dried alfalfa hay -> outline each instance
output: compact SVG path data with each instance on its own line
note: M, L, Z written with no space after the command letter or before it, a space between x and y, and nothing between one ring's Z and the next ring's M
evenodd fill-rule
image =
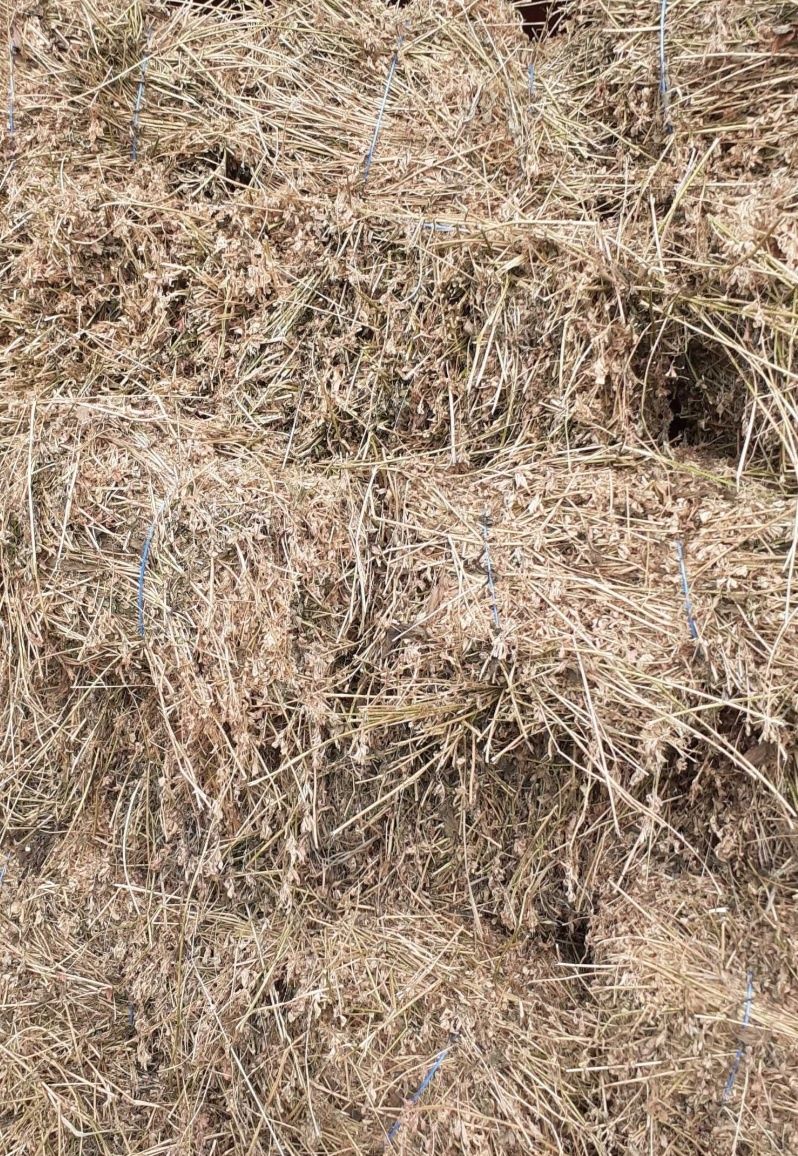
M794 43L783 4L666 6L667 110L660 100L657 4L567 4L556 34L530 45L510 4L253 3L56 3L13 12L15 131L4 152L0 554L2 793L8 1030L4 1125L10 1150L331 1153L381 1151L397 1118L396 1146L411 1151L647 1153L662 1140L675 1152L766 1151L792 1142L787 1114L791 950L780 941L795 884L795 576ZM752 1019L781 1009L770 1051L749 1047L728 1105L717 1105L735 1051L748 965L781 976L772 991L757 977ZM418 1103L409 1100L444 1048L447 1058ZM698 637L693 640L681 585L680 542Z
M668 1145L672 1151L728 1151L733 1147L759 1153L790 1151L795 1144L796 1057L798 1053L798 1004L794 985L796 922L793 900L775 896L767 911L754 904L750 890L719 889L708 876L659 870L608 887L590 931L592 985L604 1026L599 1063L608 1112L621 1143L631 1152Z

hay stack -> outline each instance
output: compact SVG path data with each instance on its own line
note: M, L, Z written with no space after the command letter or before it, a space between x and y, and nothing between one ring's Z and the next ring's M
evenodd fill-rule
M667 6L662 100L658 4L570 2L552 34L530 41L505 0L346 6L332 0L118 5L55 0L39 10L5 3L14 130L4 140L0 545L3 909L6 922L3 1130L8 1152L468 1152L782 1152L795 1145L795 934L797 413L796 384L795 23L783 3ZM756 992L737 1079L724 1100L748 971ZM681 545L698 641L692 640L677 552ZM409 1099L442 1049L448 1054L424 1095Z

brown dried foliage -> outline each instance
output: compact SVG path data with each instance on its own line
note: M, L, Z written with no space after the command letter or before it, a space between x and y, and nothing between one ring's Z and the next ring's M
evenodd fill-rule
M798 55L794 14L787 3L668 5L668 116L659 105L658 5L640 0L570 1L538 41L504 0L153 2L3 0L4 82L15 116L3 142L0 445L0 818L3 855L2 1143L8 1154L369 1153L384 1150L393 1120L403 1121L392 1148L409 1153L762 1154L795 1150L798 1057L797 614ZM362 178L393 51L405 30L367 185ZM699 643L689 637L674 545L683 540ZM153 535L138 636L137 583L147 532ZM445 1063L418 1104L408 1099L445 1046ZM748 971L756 987L750 1026L739 1030ZM130 128L147 51L135 165ZM739 1041L746 1045L733 1090L722 1096ZM486 582L485 532L496 589L495 616Z

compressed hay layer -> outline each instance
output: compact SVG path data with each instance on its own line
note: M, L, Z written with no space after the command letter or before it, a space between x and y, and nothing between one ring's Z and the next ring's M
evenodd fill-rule
M532 52L504 3L414 5L365 190L363 172L401 18L375 2L354 13L321 3L224 10L188 4L116 14L78 3L17 25L15 170L7 185L22 214L9 252L10 326L15 371L78 388L180 396L180 408L281 431L295 453L369 454L448 445L460 459L533 438L665 440L672 425L684 440L779 473L797 466L794 353L796 226L791 174L795 157L795 51L783 30L784 4L761 5L754 23L745 5L702 5L669 13L667 48L671 119L680 131L665 134L656 106L656 28L649 3L609 5L610 17L576 6L568 30ZM147 17L152 29L135 171L126 158ZM536 68L532 94L526 64Z
M6 5L15 111L3 167L0 584L4 985L3 1136L7 1152L368 1153L392 1146L408 1152L771 1153L795 1148L796 994L796 371L796 27L785 3L667 6L667 108L659 101L658 4L570 3L555 34L530 44L510 6L498 0L347 7L333 2L117 5L59 0L34 11ZM676 553L681 541L699 643L692 642ZM364 169L399 36L403 34L365 186ZM748 971L756 988L750 1026L739 1030ZM445 1047L443 1066L417 1103L408 1100ZM730 1095L723 1092L741 1037L746 1045Z

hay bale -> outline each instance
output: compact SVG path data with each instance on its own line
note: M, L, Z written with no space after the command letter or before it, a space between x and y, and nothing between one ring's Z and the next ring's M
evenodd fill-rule
M609 1028L602 1036L602 1075L611 1119L616 1123L618 1147L643 1151L653 1128L676 1145L693 1144L693 1150L723 1150L736 1143L756 1153L791 1149L797 1141L793 1110L798 1042L798 1009L794 989L796 927L794 904L777 902L765 913L739 896L728 906L710 879L691 875L671 877L660 872L609 891L590 932L601 1021ZM747 969L751 982L750 1022L743 1028ZM641 1089L647 1098L641 1110Z
M565 4L539 40L505 0L346 7L333 0L130 5L59 1L11 15L14 131L5 137L0 490L0 677L7 1038L3 1127L9 1151L406 1152L776 1152L794 1147L795 967L796 639L795 30L780 3L667 6L663 102L657 5L629 0ZM720 1104L748 968L758 978L736 1097ZM423 1097L411 1096L444 1048L448 1055ZM677 545L682 549L697 643L685 608Z

